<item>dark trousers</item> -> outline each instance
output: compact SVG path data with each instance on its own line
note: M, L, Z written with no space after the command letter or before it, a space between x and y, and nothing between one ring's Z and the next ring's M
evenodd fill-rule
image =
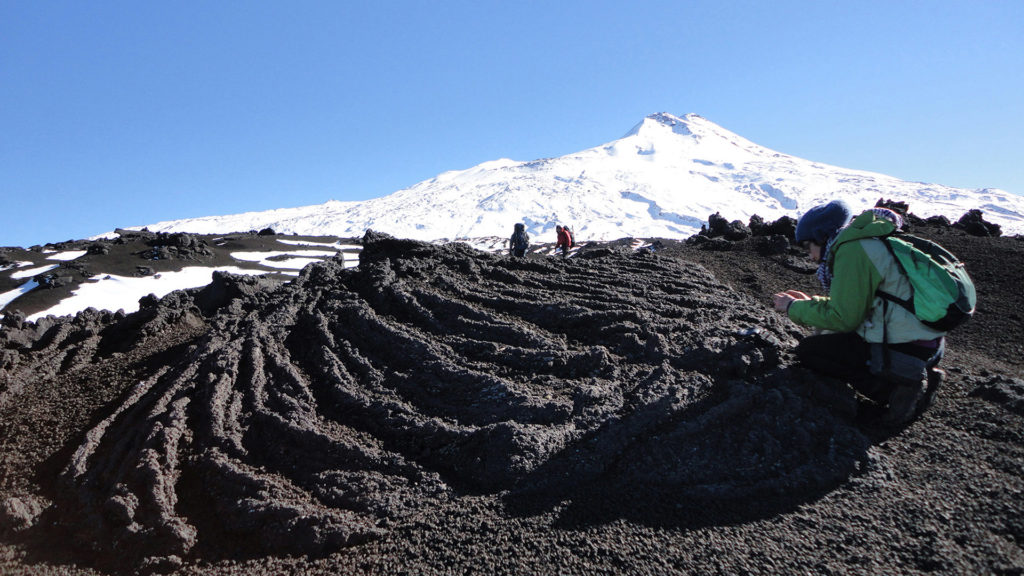
M869 363L871 356L870 344L854 333L836 333L807 336L801 341L795 351L798 359L805 366L820 373L845 381L862 393L871 398L891 387L887 383L881 382L871 374ZM890 349L912 355L925 361L929 369L937 365L943 354L945 347L930 348L913 344L890 344Z

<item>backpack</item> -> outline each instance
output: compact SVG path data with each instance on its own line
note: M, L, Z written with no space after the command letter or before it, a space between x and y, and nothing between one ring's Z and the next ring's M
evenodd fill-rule
M909 280L912 289L911 298L904 300L879 290L877 294L885 300L896 303L911 312L925 325L940 331L946 332L960 325L972 317L976 304L975 287L962 262L941 246L931 241L907 234L899 233L879 238L894 257L899 268Z
M529 246L529 236L525 230L525 226L521 223L517 223L514 228L514 233L511 239L513 252L517 255L524 255Z
M528 249L529 243L529 238L528 234L524 231L519 231L514 234L514 249L518 252L524 252Z

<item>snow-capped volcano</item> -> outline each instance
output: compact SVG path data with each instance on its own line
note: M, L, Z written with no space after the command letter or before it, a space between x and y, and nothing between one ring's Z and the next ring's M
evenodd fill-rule
M531 236L553 236L555 224L571 225L580 240L608 240L626 237L684 238L696 233L711 214L719 212L728 219L746 220L754 213L770 221L785 215L796 217L811 206L841 197L855 209L870 207L880 198L907 202L915 214L924 217L942 214L954 221L971 208L983 209L987 220L1001 225L1006 234L1024 234L1024 198L996 189L973 190L905 181L878 173L838 168L766 149L693 113L680 117L661 112L647 117L620 139L562 157L523 162L504 159L486 162L465 170L447 172L384 197L360 202L328 202L321 205L163 222L147 226L151 231L213 233L272 228L277 232L305 235L361 236L367 228L410 239L435 240L509 235L515 222L524 222Z

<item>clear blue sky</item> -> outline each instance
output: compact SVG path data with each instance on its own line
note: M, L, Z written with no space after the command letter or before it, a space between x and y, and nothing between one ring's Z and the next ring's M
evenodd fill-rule
M503 157L524 160L564 155L619 138L646 115L658 112L699 114L759 144L803 158L915 180L969 188L993 187L1024 194L1024 1L797 1L388 1L179 1L175 2L0 0L0 247L60 241L163 220L379 197L444 172Z

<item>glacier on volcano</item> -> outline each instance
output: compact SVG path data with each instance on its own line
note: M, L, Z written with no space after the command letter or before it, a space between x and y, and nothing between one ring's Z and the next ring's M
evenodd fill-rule
M269 228L284 234L360 237L368 228L403 238L431 241L502 236L510 233L515 222L524 222L531 237L553 237L556 224L573 225L579 240L611 240L628 237L681 239L696 234L709 215L717 212L745 221L756 214L770 221L785 216L797 217L809 207L841 197L855 209L871 207L881 198L912 204L920 217L943 216L954 221L970 209L980 209L1007 234L1024 234L1024 198L996 189L973 190L906 181L879 173L843 168L803 159L762 147L696 114L677 116L663 113L650 115L617 140L565 156L528 161L494 160L463 170L450 171L383 197L359 202L330 201L319 205L161 222L146 227L155 232L221 233Z

